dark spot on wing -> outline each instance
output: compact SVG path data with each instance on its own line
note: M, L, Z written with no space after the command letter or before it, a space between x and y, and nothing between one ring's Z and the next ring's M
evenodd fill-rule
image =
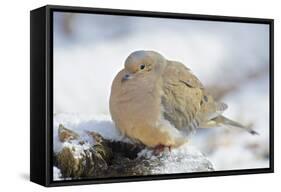
M208 98L205 94L203 98L205 102L208 102Z
M194 88L190 85L191 84L185 81L180 80L180 82L184 83L185 85L191 88Z

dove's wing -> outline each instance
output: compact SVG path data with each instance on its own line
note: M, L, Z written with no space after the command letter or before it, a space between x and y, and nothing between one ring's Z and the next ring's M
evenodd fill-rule
M195 130L201 123L203 121L211 119L221 114L225 110L227 106L221 103L216 103L210 95L205 91L203 86L199 79L186 67L182 64L178 62L172 61L168 61L168 64L165 69L162 75L163 83L163 93L161 99L162 104L163 108L163 117L167 120L178 129L186 129L190 132Z

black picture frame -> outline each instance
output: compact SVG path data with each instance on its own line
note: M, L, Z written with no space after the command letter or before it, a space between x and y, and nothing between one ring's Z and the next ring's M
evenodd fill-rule
M221 16L175 13L157 12L96 8L47 5L46 6L33 10L30 13L30 96L30 180L44 186L53 186L74 185L102 183L123 182L152 180L171 179L185 178L206 177L249 174L266 173L274 173L274 19ZM121 15L147 17L186 19L198 20L220 21L250 23L267 24L270 26L270 68L269 72L270 80L270 143L270 168L249 169L237 170L206 172L198 172L179 174L172 174L152 176L135 176L114 178L92 179L67 180L61 181L53 181L52 177L53 173L52 165L54 160L52 159L53 147L52 139L53 133L53 11L70 12Z

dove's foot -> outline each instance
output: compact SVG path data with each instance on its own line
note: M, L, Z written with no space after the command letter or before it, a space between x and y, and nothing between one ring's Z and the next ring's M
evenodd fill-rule
M161 154L163 151L164 153L165 148L167 147L170 153L171 151L171 146L167 146L160 144L158 145L155 147L154 146L153 154L157 156Z

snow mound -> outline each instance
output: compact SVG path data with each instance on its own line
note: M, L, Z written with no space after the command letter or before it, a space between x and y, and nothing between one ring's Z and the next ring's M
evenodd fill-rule
M165 174L182 173L195 172L214 171L213 165L212 164L208 159L207 157L202 154L199 150L187 143L179 148L173 149L170 152L167 148L160 156L155 156L153 152L153 151L146 149L142 150L138 155L150 159L157 159L161 162L161 166L156 166L152 169L152 173L155 174Z
M213 165L201 152L188 143L178 148L169 150L168 148L156 156L154 151L138 144L134 143L129 139L122 135L114 125L108 116L90 116L64 113L54 115L54 127L53 136L54 146L53 151L58 163L53 166L53 176L54 180L85 177L104 177L123 176L142 175L165 174L214 171ZM62 136L63 131L67 134L73 134L70 138L64 135L66 139ZM98 155L102 148L102 156ZM95 137L97 133L101 137Z

